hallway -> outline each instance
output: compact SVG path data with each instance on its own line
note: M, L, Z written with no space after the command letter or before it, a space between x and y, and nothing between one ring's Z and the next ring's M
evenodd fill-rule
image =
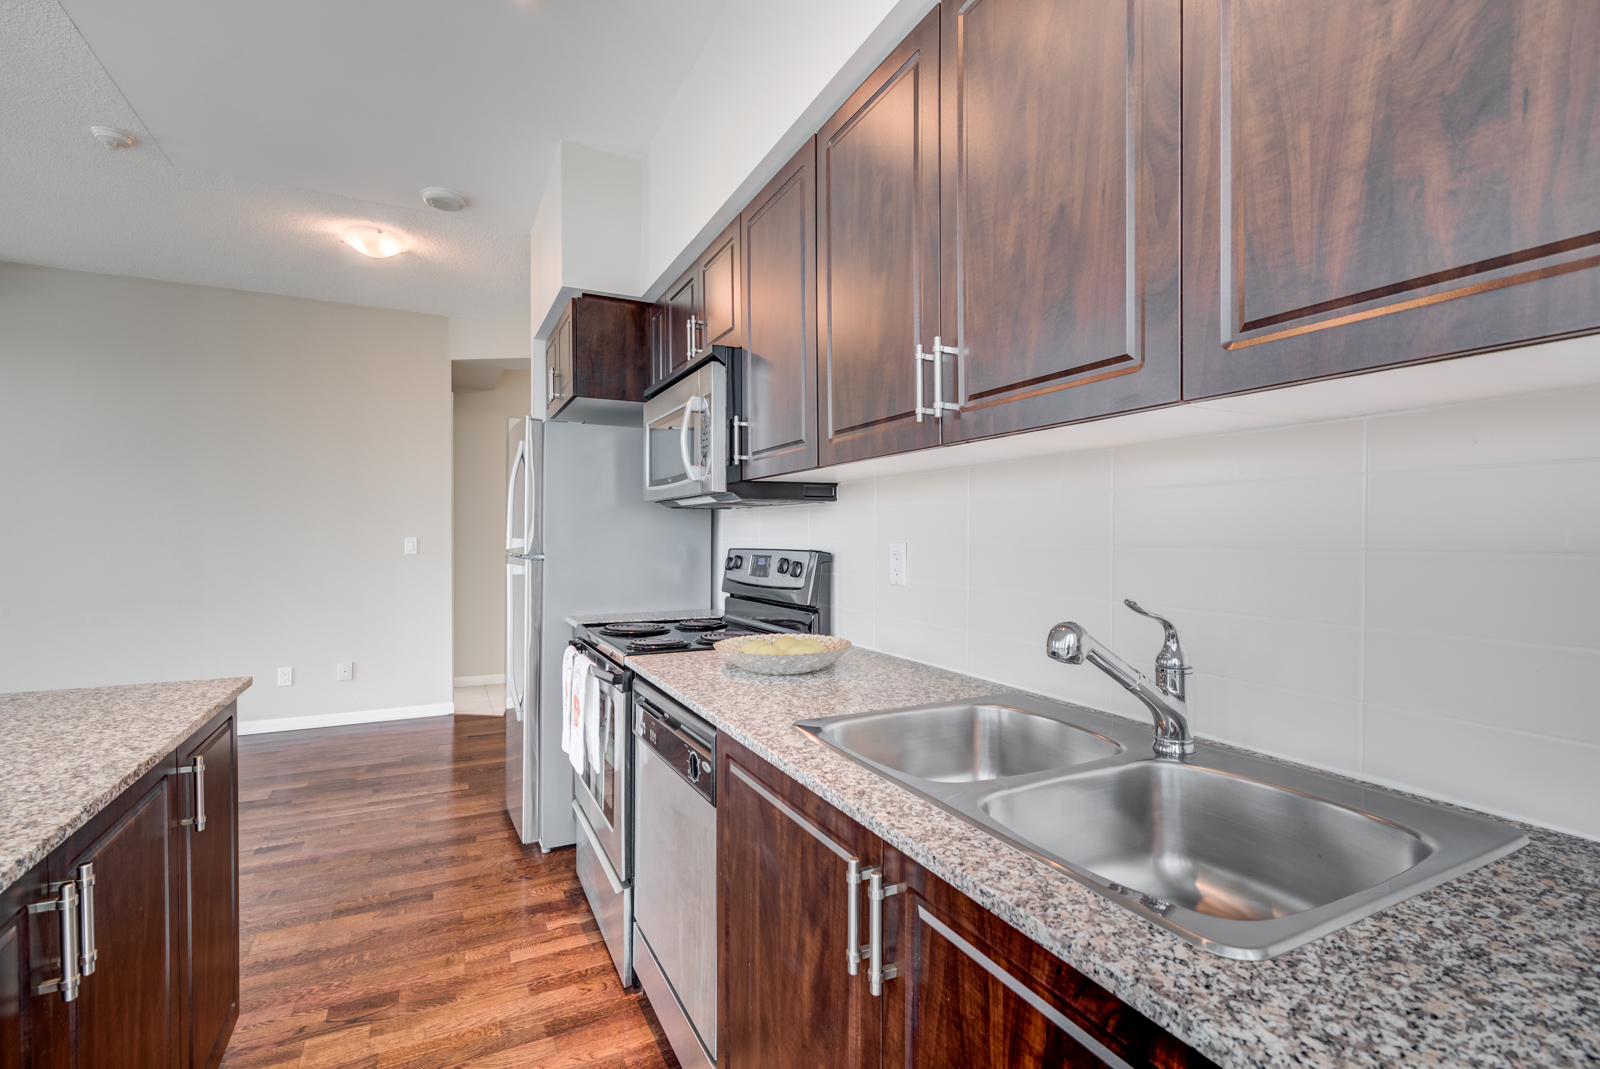
M516 842L503 807L503 733L499 719L462 716L250 736L239 739L240 803L242 1006L223 1069L465 1069L588 1065L614 1069L655 1069L677 1065L646 1002L622 991L574 873L571 848L545 854Z

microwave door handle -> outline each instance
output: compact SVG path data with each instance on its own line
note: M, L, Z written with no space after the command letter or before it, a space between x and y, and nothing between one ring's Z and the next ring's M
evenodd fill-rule
M691 416L697 412L704 414L709 413L709 406L703 396L694 395L689 398L684 407L684 417L680 435L680 450L687 477L690 481L699 482L708 478L710 471L710 464L697 464L693 461L691 451Z
M506 512L506 551L521 550L525 548L525 539L513 539L515 492L519 472L526 461L526 438L518 443L518 447L508 482Z

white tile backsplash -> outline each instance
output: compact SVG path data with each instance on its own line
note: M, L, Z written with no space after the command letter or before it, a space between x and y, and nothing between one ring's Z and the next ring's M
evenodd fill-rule
M1190 679L1190 714L1200 734L1600 839L1600 714L1589 681L1600 676L1600 388L1396 413L840 484L839 503L721 514L720 544L823 549L835 553L835 632L863 645L1142 719L1141 707L1099 672L1050 662L1043 653L1045 631L1058 620L1076 619L1135 664L1147 665L1160 643L1160 628L1121 606L1127 596L1175 620L1197 672ZM888 542L909 544L909 585L888 585Z

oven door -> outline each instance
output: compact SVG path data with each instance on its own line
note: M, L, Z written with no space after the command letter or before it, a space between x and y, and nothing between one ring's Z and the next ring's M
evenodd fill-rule
M644 497L650 501L666 501L725 492L727 475L727 372L721 363L712 360L644 404Z
M629 728L629 682L631 673L619 670L608 660L581 644L574 644L588 660L599 683L601 768L597 773L586 759L581 774L576 775L575 794L580 807L618 879L626 883L632 876L632 788L631 763L632 737Z

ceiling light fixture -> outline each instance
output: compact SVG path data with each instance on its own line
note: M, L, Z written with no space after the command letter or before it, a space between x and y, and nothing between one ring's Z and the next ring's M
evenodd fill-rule
M402 235L370 226L353 226L344 230L341 236L344 242L365 255L376 258L387 258L405 252L410 245Z
M136 138L132 135L118 129L106 126L94 125L90 127L90 134L104 146L108 149L112 150L130 147L136 143Z
M450 212L460 211L467 206L467 200L464 195L444 187L427 187L421 190L421 196L428 205L438 210Z

